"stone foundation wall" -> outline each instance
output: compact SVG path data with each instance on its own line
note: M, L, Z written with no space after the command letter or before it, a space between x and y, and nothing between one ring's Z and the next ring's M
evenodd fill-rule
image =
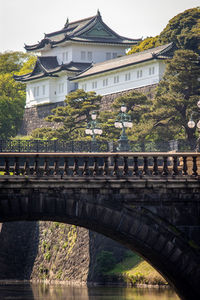
M14 222L2 224L2 230L0 230L0 280L24 280L41 281L45 280L50 281L64 281L70 284L85 284L88 282L101 282L101 274L98 269L97 258L98 254L102 251L110 251L117 262L122 259L127 249L119 244L104 236L80 227L54 222Z
M55 128L59 127L59 123L51 123L44 120L45 117L52 114L51 110L59 106L63 106L65 102L57 102L59 103L54 103L36 106L28 108L25 108L25 110L22 125L19 134L22 135L30 135L33 130L37 128L47 127L51 127Z
M123 96L130 93L130 92L135 91L140 92L146 94L148 98L152 99L153 98L155 93L155 89L157 86L157 84L153 84L155 85L151 85L135 89L133 89L116 93L115 93L108 95L103 96L102 99L101 103L100 110L109 110L114 100L118 97Z
M63 106L65 102L59 102L57 103L47 104L33 107L29 108L26 108L25 111L22 126L20 131L19 134L23 135L27 135L31 134L32 131L37 128L48 127L58 128L60 124L56 123L45 122L44 118L51 114L51 110L56 107L59 106ZM101 103L100 110L109 110L115 98L129 93L134 90L146 94L149 98L153 98L153 97L155 93L155 89L157 85L151 85L144 87L125 91L103 96L102 99Z

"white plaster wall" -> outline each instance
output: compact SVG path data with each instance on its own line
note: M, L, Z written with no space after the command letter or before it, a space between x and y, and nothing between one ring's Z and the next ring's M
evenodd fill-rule
M119 56L125 55L125 47L120 46L104 45L106 46L98 45L90 45L84 44L82 45L78 44L74 44L73 47L72 54L73 52L72 60L78 62L95 62L93 63L101 62L106 60L106 53L111 53L111 59L114 52L117 56ZM81 56L81 51L84 51L86 55L85 59L82 59ZM88 52L92 52L92 59L88 59Z
M39 80L41 81L36 81L28 83L26 89L26 107L30 107L36 105L50 102L50 80ZM36 92L34 95L34 91Z
M164 63L161 61L153 61L145 63L136 66L132 66L126 69L118 70L114 72L110 73L106 75L101 74L93 78L89 77L79 81L78 84L78 88L84 89L86 91L95 91L97 94L104 95L110 94L130 89L137 88L154 84L158 83L162 77L165 67ZM151 68L154 67L154 74L149 75L149 68ZM119 82L114 83L114 79L115 75L119 77ZM137 76L137 72L142 70L142 76L138 78ZM107 79L108 83L108 86L103 86L103 81ZM125 80L126 74L130 74L130 80ZM96 85L96 88L93 87ZM93 83L96 82L96 84Z
M65 96L70 92L78 88L83 89L86 91L95 91L97 94L104 95L110 94L126 90L137 88L154 84L158 83L161 79L163 75L165 68L165 63L162 61L158 61L154 60L149 62L143 63L119 70L117 70L106 75L101 74L81 80L77 82L69 81L68 76L64 73L59 76L61 77L41 80L32 82L27 84L27 92L26 107L30 107L35 105L39 105L47 103L51 103L60 102L65 100ZM36 88L39 87L39 94L34 96L34 88ZM149 69L154 67L154 73L149 75ZM103 81L105 80L109 81L107 86L103 86ZM142 76L138 78L137 76L138 72L142 71ZM115 83L114 77L118 76L119 81ZM130 80L126 80L127 74L130 74ZM43 86L45 86L45 92L43 95Z
M71 45L67 46L61 46L51 49L48 51L42 53L42 56L57 56L58 63L60 64L64 63L68 63L72 61L73 60L73 56L72 53L73 49ZM67 56L66 58L66 54L67 52ZM65 54L64 56L63 58L63 54Z
M125 49L127 49L123 46L104 45L93 45L81 44L83 45L76 43L78 44L68 44L64 46L60 46L41 53L42 56L57 56L57 57L59 64L64 63L68 63L72 61L77 62L95 62L93 63L101 62L106 60L106 53L110 53L111 55L111 59L113 58L113 54L117 55L118 56L125 55ZM67 57L68 58L63 60L63 53L67 53L66 52L68 53ZM82 51L86 52L85 53L85 59L82 59L81 54ZM92 52L92 59L88 58L88 52Z

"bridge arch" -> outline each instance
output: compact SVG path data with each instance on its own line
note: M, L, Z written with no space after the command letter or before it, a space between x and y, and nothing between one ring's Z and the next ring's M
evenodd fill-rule
M42 220L49 221L56 221L80 226L95 231L113 239L139 254L161 273L175 289L181 299L188 300L198 299L199 295L199 277L200 279L199 257L196 252L187 242L179 231L171 224L165 221L145 207L127 204L121 195L119 201L109 193L101 194L72 193L72 191L61 188L54 188L53 194L51 189L28 189L25 191L23 186L23 190L17 189L14 194L5 194L0 203L0 222L19 221L25 220L30 221Z

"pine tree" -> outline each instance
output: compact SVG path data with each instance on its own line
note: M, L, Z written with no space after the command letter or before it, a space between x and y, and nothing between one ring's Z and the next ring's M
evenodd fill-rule
M192 146L195 136L195 130L189 129L187 125L191 112L197 110L197 102L200 98L200 86L199 82L200 74L200 65L199 56L191 50L177 50L173 58L168 64L163 78L159 83L154 101L153 100L152 112L146 116L150 123L149 128L149 132L151 131L155 138L163 137L161 138L167 140L185 136Z
M97 111L99 108L99 104L102 97L94 92L86 92L83 90L79 89L75 91L68 94L64 102L65 106L60 106L52 110L52 114L45 119L49 122L54 122L59 124L58 128L53 130L54 129L47 128L37 129L33 131L32 136L36 138L37 137L41 137L45 138L47 136L50 138L55 138L67 140L75 140L86 139L85 131L87 124L90 120L90 115L93 111Z

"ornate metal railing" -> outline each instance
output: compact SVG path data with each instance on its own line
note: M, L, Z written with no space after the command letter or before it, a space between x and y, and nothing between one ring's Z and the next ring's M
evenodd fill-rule
M24 153L29 152L33 153L44 152L46 153L69 152L118 152L118 142L96 141L74 141L52 140L0 140L0 152L22 152ZM183 141L174 141L166 142L162 141L152 142L145 142L129 141L130 151L133 152L162 152L174 150L179 151L191 151L190 145Z
M136 153L59 153L55 154L45 153L40 153L36 154L30 153L0 153L0 178L20 176L46 177L59 176L64 178L69 176L80 177L91 176L89 177L102 176L121 177L125 176L132 177L141 177L146 176L161 177L192 176L196 178L200 175L200 154L188 153L177 153L173 154L165 153L139 153L135 152Z

